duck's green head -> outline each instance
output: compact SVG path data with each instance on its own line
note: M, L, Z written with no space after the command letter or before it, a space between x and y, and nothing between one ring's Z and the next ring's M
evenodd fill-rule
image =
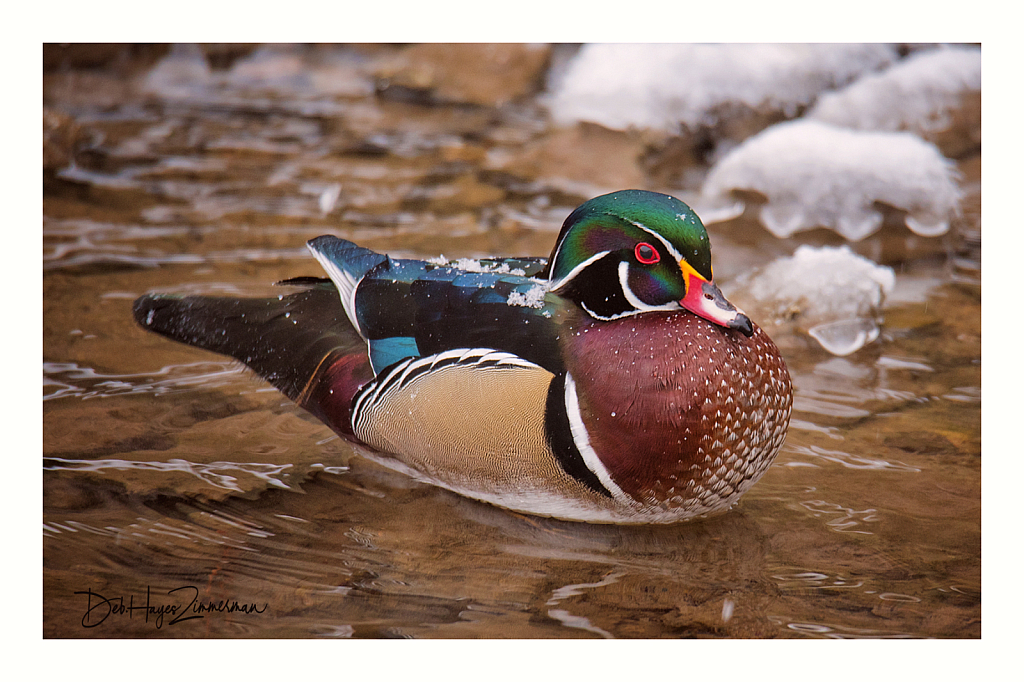
M668 195L640 190L623 190L591 199L572 212L563 225L548 265L549 290L574 301L595 319L610 320L650 311L686 309L719 325L739 330L748 335L752 333L750 319L727 301L713 282L710 247L707 232L697 215L684 203Z

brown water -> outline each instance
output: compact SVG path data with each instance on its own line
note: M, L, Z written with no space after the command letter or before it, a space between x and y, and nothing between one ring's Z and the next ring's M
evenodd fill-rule
M795 412L789 438L774 466L730 514L668 527L595 526L522 516L411 481L362 460L331 431L232 361L145 333L131 321L131 300L147 291L266 295L281 278L321 274L303 244L326 231L401 256L547 255L563 218L580 202L604 191L639 186L687 197L706 168L694 144L585 126L566 131L552 128L537 100L545 72L572 48L354 47L207 48L207 61L186 48L48 49L44 60L43 403L43 632L48 637L215 637L628 638L711 637L852 638L981 637L981 497L980 148L957 158L966 195L964 216L943 239L916 238L896 217L854 249L898 273L878 340L848 357L831 357L794 324L765 326L782 349L795 383ZM749 215L710 227L717 279L728 296L730 280L804 244L842 243L824 229L776 240ZM193 602L246 606L189 618Z

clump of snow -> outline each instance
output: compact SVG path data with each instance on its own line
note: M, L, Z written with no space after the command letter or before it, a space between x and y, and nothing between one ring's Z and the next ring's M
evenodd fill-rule
M801 244L792 256L777 259L762 269L745 284L749 292L760 304L769 306L768 310L778 319L789 319L795 314L814 319L836 319L874 315L895 285L895 275L892 268L879 265L853 252L848 246L832 247L816 247Z
M483 263L477 260L466 258L457 260L450 266L469 272L508 274L521 276L525 276L525 270L518 268L513 268L507 263L501 263L497 264L489 263Z
M513 268L507 263L484 263L479 260L470 258L462 258L455 261L449 261L443 254L436 257L427 258L426 262L436 265L453 268L472 273L483 273L506 274L518 276L526 276L526 271L520 268Z
M732 103L794 116L800 107L810 105L821 92L841 86L861 74L886 66L898 58L894 48L886 45L820 44L589 44L580 49L553 90L549 104L553 119L561 125L585 120L618 130L636 127L676 132L681 124L691 127L715 124L716 109Z
M822 226L834 229L850 241L858 241L878 230L884 217L873 205L876 201L907 211L906 225L917 234L929 237L947 232L950 217L959 213L960 192L954 163L943 156L934 145L906 132L868 132L835 127L818 121L800 120L778 124L746 140L725 156L710 170L702 190L702 201L711 206L729 206L733 190L753 190L767 197L768 201L761 209L760 220L776 237L785 238L801 230ZM729 218L710 209L703 214L705 223Z
M794 321L834 355L848 355L877 338L879 332L876 319L885 297L895 289L895 274L891 268L879 265L853 252L848 246L821 248L801 245L792 256L778 259L739 284L739 295L751 300L776 325Z
M529 307L538 309L543 307L544 303L544 298L546 291L546 287L540 284L533 286L524 293L514 290L510 293L507 302L509 306Z
M908 130L923 133L946 129L950 124L950 113L960 106L963 93L981 90L981 50L972 48L960 47L945 47L918 53L880 73L866 75L844 89L823 95L806 117L841 126L866 130Z

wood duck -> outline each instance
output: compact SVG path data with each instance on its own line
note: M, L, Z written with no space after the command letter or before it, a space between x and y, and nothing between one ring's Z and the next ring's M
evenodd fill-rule
M238 358L381 465L474 499L529 514L596 523L671 523L727 510L764 474L784 442L792 408L791 380L785 363L770 337L727 301L713 281L709 237L698 216L683 202L664 194L630 189L594 198L573 211L564 223L550 258L493 259L453 263L395 259L330 235L307 243L330 279L298 278L284 283L302 287L297 293L264 299L147 295L134 302L134 317L143 326L170 338Z

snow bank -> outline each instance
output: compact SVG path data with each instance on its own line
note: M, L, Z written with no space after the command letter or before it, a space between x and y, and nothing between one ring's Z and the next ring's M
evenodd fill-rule
M800 107L808 105L823 91L839 87L861 74L884 67L898 58L892 46L847 44L803 45L720 44L716 45L670 44L594 44L584 46L570 62L561 80L554 86L549 105L555 122L563 125L586 120L618 131L632 127L677 131L680 124L692 126L715 123L716 109L725 105L740 104L753 109L766 109L794 117Z
M801 230L822 226L834 229L850 241L860 240L879 229L884 217L873 205L876 201L907 211L906 225L917 234L929 237L947 232L950 217L958 213L961 193L956 183L956 167L931 144L908 132L867 132L835 127L818 121L800 120L775 125L741 143L710 170L702 191L704 223L722 221L736 214L736 202L729 196L732 190L753 190L767 197L768 201L761 209L760 220L776 237L785 238Z
M856 254L848 246L819 248L801 245L793 256L777 259L745 281L737 283L739 295L753 302L757 309L769 318L768 322L777 325L792 321L805 330L827 350L836 355L848 355L877 338L879 331L876 320L885 297L893 291L895 284L895 271Z
M961 105L961 98L966 93L981 90L981 50L972 48L960 47L945 47L918 53L882 72L866 75L842 90L822 95L806 117L841 126L865 130L909 130L923 134L946 129L950 124L951 113Z

